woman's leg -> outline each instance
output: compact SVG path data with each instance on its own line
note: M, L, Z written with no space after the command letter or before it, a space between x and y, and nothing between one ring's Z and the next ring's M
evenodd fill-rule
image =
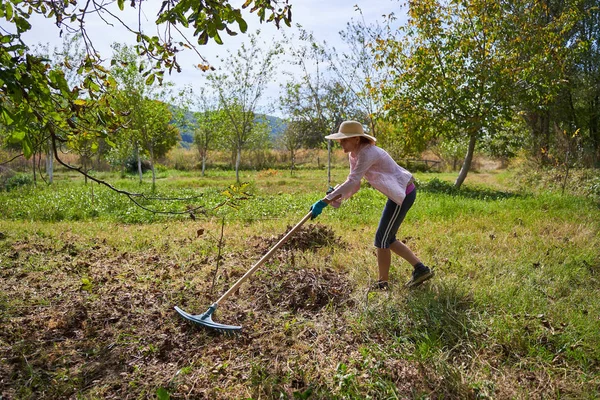
M414 202L416 197L416 189L407 195L401 206L390 200L386 203L376 234L375 245L377 248L377 254L379 274L379 281L383 281L387 282L389 279L389 271L391 263L391 251L392 251L404 258L413 265L420 262L410 249L402 243L396 240L396 234L408 211Z
M391 253L389 248L377 248L378 273L378 278L379 282L387 282L389 279L389 271L391 263Z
M383 281L387 282L389 279L389 271L391 264L391 251L392 251L410 263L413 267L421 262L417 256L403 243L397 240L390 245L390 248L377 248L377 255L379 274L379 281Z
M400 241L396 240L390 245L390 249L395 253L406 260L413 266L421 262L417 256L412 252L410 248Z

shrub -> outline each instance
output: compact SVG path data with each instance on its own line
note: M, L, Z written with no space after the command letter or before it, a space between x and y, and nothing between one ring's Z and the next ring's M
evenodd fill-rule
M33 184L33 180L31 175L23 173L12 174L8 173L9 174L2 174L0 177L0 189L4 190L9 191L18 187L25 186Z
M128 173L137 173L138 171L138 162L136 158L134 157L130 157L126 162L126 169ZM142 160L141 163L142 172L145 172L151 170L151 166L150 162L146 160Z
M155 163L154 167L156 172L168 172L169 170L169 168L162 164L156 163Z

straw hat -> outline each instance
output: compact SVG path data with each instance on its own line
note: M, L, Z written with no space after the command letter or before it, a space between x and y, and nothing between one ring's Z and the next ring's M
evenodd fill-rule
M356 121L343 121L340 126L337 132L324 137L327 139L339 140L354 137L360 136L365 137L371 141L372 143L376 143L376 138L365 133L362 124Z

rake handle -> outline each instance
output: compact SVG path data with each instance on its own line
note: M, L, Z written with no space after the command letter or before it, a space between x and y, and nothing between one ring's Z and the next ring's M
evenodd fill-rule
M298 223L275 245L255 264L226 292L212 305L216 307L219 303L227 298L238 289L241 284L246 280L263 264L272 256L272 254L288 241L288 240L295 232L299 228L309 219L312 217L312 210Z

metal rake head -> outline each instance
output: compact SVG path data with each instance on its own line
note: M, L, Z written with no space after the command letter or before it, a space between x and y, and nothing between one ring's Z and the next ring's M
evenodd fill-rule
M242 326L238 326L222 324L212 321L212 314L216 311L217 305L213 303L204 314L193 315L188 313L176 306L175 305L175 310L185 319L189 321L202 326L209 329L214 330L220 333L232 335L240 333Z

